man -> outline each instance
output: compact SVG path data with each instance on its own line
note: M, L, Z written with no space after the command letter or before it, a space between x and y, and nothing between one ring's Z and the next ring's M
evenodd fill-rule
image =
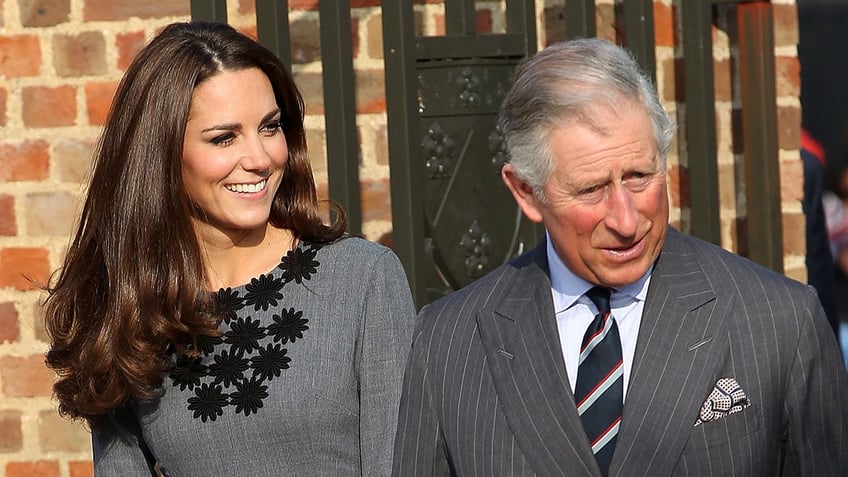
M815 291L735 255L669 229L665 160L674 129L649 82L625 50L597 38L553 44L520 66L502 109L500 123L512 155L501 176L528 219L545 224L546 240L535 249L468 286L424 308L419 317L405 379L395 451L394 475L564 476L775 475L848 476L848 378Z

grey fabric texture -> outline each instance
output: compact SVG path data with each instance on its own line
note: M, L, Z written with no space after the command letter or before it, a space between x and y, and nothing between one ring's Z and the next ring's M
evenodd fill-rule
M832 332L813 289L716 247L670 229L653 273L642 318L632 372L610 476L848 476L848 377ZM419 314L404 383L393 474L397 476L533 476L600 475L576 410L559 344L544 244L467 287L424 308ZM752 404L740 411L695 427L701 406L722 378L735 378Z
M280 290L280 299L248 303L231 319L221 325L224 341L202 357L206 369L222 369L220 349L237 352L226 340L234 327L256 322L266 331L284 315L301 320L301 336L268 334L257 341L261 349L286 349L287 368L278 370L280 375L259 381L267 395L258 407L236 407L234 399L257 376L252 367L245 368L239 386L227 379L216 382L209 376L191 386L182 386L169 375L163 380L164 395L154 402L137 402L114 414L108 424L93 430L95 475L100 476L150 475L154 459L163 473L170 476L253 475L381 476L390 474L403 370L410 346L415 312L405 273L395 253L380 245L358 238L346 238L320 248L312 259L318 262L314 272L298 281L290 278ZM191 401L197 403L199 390L217 389L229 397L217 414L189 409ZM242 349L244 355L256 363L259 349ZM267 279L281 278L280 268L263 275ZM244 297L250 290L244 286L232 290ZM309 251L308 244L301 244L300 252Z

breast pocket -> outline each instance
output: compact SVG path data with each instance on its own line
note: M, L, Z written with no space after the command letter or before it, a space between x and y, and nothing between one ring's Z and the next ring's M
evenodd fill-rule
M750 440L751 436L760 431L762 427L759 410L753 405L740 411L716 420L703 423L693 428L687 446L694 448L711 448L727 444L745 438Z

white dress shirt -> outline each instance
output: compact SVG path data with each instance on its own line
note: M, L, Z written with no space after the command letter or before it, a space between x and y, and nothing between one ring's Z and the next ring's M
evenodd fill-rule
M576 386L579 354L585 332L597 312L596 306L584 294L595 285L577 276L568 269L557 254L548 235L547 244L547 252L551 283L551 289L562 351L572 392ZM626 398L639 328L650 278L653 266L637 282L613 290L610 303L612 314L618 327L622 347L623 367L623 391Z

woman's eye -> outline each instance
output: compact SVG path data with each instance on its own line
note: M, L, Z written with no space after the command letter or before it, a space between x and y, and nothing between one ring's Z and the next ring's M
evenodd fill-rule
M263 131L270 134L275 134L281 130L282 129L282 125L281 121L277 120L268 124L263 127Z
M228 145L233 141L235 136L231 133L226 133L228 134L223 134L215 137L210 140L211 143L215 145Z

